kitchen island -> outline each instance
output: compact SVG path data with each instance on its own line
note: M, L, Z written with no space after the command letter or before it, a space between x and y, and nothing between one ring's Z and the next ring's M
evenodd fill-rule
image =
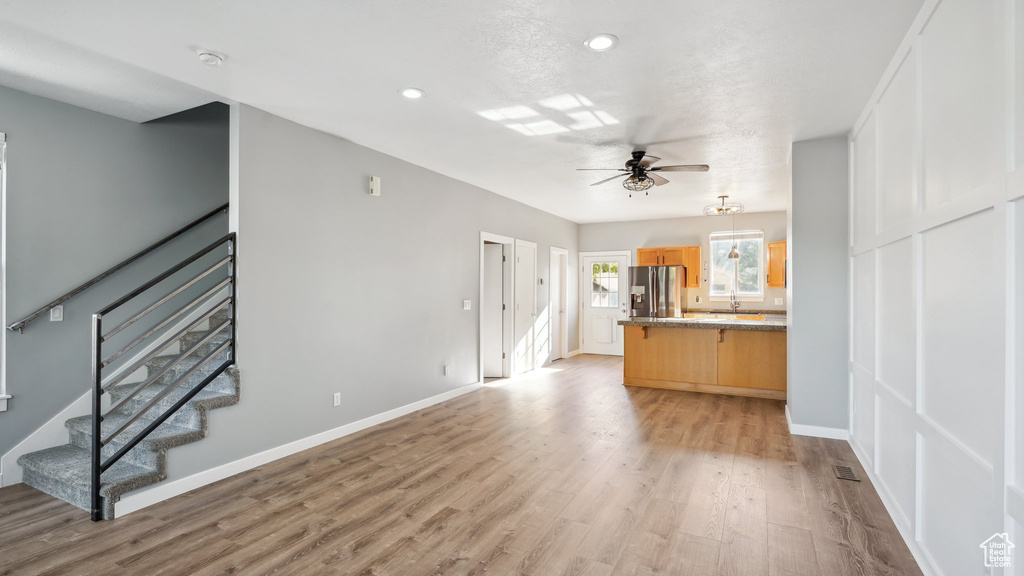
M785 316L764 316L764 320L739 320L725 317L683 318L634 318L618 322L625 327L624 381L626 385L777 399L786 399L786 333Z

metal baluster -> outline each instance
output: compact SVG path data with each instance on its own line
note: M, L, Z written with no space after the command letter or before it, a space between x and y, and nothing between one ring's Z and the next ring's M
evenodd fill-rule
M100 493L101 479L101 450L102 392L101 378L102 314L93 314L92 319L93 328L92 341L92 376L93 392L91 454L91 516L93 521L102 521L102 514Z
M237 365L237 343L236 339L237 327L237 310L236 294L237 276L236 272L237 264L237 259L236 248L237 236L234 232L228 242L228 255L232 258L228 264L228 274L230 278L231 292L231 300L229 306L229 313L231 320L231 348L229 352L232 365Z

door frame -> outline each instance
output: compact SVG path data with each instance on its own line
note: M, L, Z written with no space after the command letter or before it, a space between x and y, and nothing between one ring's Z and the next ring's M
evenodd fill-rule
M533 320L529 330L535 330L537 314L537 292L536 287L537 271L537 267L539 256L537 243L516 238L515 241L515 250L513 256L514 257L512 265L513 273L513 299L513 319L512 342L514 346L516 330L515 329L515 311L519 302L518 299L520 295L516 289L516 274L515 270L519 255L519 247L532 248L534 252L533 271L533 276L534 280L531 284L533 287L533 309L531 316ZM532 366L519 372L531 371L537 369L537 361L536 334L533 334L533 338L531 338L531 350ZM512 359L511 373L515 375L520 367L515 365L514 353Z
M585 329L584 320L584 289L586 278L584 262L585 258L590 257L618 257L625 256L627 265L627 281L628 279L628 267L632 266L633 258L633 250L621 250L615 251L605 250L603 251L582 251L578 253L578 261L581 272L579 277L578 290L578 333L579 335L578 348L581 354L584 353L583 340Z
M479 288L477 312L478 316L478 382L482 384L484 380L484 348L483 344L484 332L483 304L484 300L484 279L485 253L484 246L487 241L503 245L503 255L506 250L511 253L511 261L503 262L503 272L507 275L503 280L503 294L505 286L510 286L509 296L514 304L515 296L515 246L516 240L513 238L481 231L479 243ZM514 338L514 307L503 312L503 338L502 349L504 356L502 370L502 377L506 378L512 376L512 345Z
M549 333L548 341L551 342L552 330L552 318L560 312L551 310L553 278L558 271L562 274L560 302L563 309L567 305L569 270L569 253L567 249L551 246L549 250L549 269L548 304L549 315L548 319ZM565 359L568 354L568 313L560 322L560 333L559 338L560 342L559 359ZM565 263L561 270L556 269L556 257L565 256Z

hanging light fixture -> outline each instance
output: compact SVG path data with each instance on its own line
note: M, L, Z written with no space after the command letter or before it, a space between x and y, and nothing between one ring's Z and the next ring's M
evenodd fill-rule
M720 216L733 215L741 213L745 210L743 204L732 202L727 204L726 200L729 196L725 195L717 196L721 200L721 204L711 204L704 207L703 213L707 216Z
M710 216L725 216L729 215L733 216L733 243L731 251L727 254L729 259L739 259L738 247L735 237L735 215L744 212L744 206L739 203L727 203L727 195L718 196L721 204L712 204L704 207L704 214Z

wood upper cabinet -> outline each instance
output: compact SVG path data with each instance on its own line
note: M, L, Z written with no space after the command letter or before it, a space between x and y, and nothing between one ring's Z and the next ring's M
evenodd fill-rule
M701 252L700 246L686 246L678 247L637 248L637 266L685 266L687 270L686 287L700 287L700 274Z
M685 266L685 255L687 251L687 247L667 247L661 248L662 254L662 259L661 264L668 266Z
M661 264L661 248L637 248L637 266L656 266Z
M700 286L701 276L701 248L699 245L686 247L685 260L684 264L687 270L686 285L689 288L695 288Z
M767 287L786 287L786 241L782 241L767 244Z

